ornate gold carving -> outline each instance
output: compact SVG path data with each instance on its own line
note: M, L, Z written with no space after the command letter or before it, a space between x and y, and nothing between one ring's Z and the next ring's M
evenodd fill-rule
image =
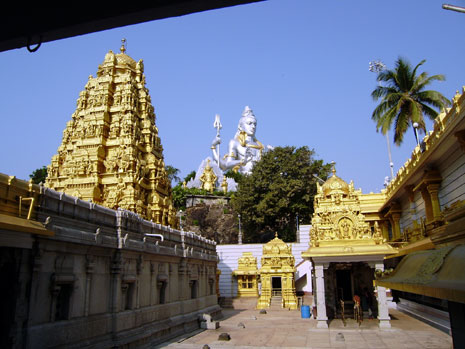
M233 275L237 276L238 288L238 297L258 297L258 278L257 259L253 256L251 252L243 252L242 257L238 259L238 269L232 272Z
M212 193L216 187L217 176L215 174L210 164L210 160L209 158L202 174L200 178L201 183L202 181L201 189L203 189Z
M314 211L312 219L312 226L310 232L310 248L301 255L307 257L320 257L352 255L383 255L396 253L398 251L384 242L383 232L378 221L382 222L383 229L386 229L385 221L370 213L374 210L373 205L382 205L383 196L376 194L362 194L361 190L355 190L352 180L349 185L336 175L335 169L333 169L333 176L326 181L322 186L317 185L317 191L314 202ZM362 212L362 206L365 213L370 214L370 222ZM396 215L391 210L389 214Z
M48 175L46 186L114 209L121 208L134 211L146 219L151 219L157 223L174 226L177 221L172 207L171 188L167 178L162 152L163 150L155 123L155 115L148 89L145 86L144 66L142 60L136 61L126 54L125 41L120 54L114 54L111 50L106 54L103 63L99 65L96 77L90 76L83 91L79 94L76 109L63 132L62 142L48 167Z
M312 245L316 247L327 242L341 241L360 240L372 240L377 244L381 243L382 239L382 234L377 224L372 233L370 225L365 220L365 216L361 213L360 202L361 191L356 191L352 182L348 184L340 178L336 176L336 172L333 168L333 176L326 181L323 186L318 188L317 194L315 197L315 211L313 215L312 222L311 237Z
M262 284L261 294L257 305L257 309L261 309L269 307L273 291L276 294L281 294L282 300L282 308L297 309L297 300L295 290L295 282L294 278L295 268L295 260L292 254L292 247L288 245L278 238L276 233L275 238L263 246L263 253L261 261L262 266L259 271ZM272 289L272 277L279 277L281 280L281 289L277 290Z

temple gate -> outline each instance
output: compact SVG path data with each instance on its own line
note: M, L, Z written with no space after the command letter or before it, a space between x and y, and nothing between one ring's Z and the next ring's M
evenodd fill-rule
M390 321L386 300L386 289L382 287L373 288L374 270L384 270L384 256L396 253L396 249L383 242L383 236L378 223L379 217L369 223L362 212L361 200L376 199L372 194L362 194L361 190L355 190L352 182L348 184L336 175L335 168L332 175L321 187L318 183L314 204L314 213L312 219L312 227L310 232L311 246L306 252L302 253L302 257L311 259L314 267L314 274L316 289L314 293L317 310L318 328L328 328L327 319L338 317L343 309L352 309L354 304L353 300L356 295L372 299L375 292L377 296L377 305L373 304L372 309L376 312L380 327L390 328ZM383 204L381 199L377 205Z
M270 307L271 300L273 296L277 297L281 297L281 308L297 309L297 300L296 296L294 275L295 271L295 260L292 254L292 248L278 238L276 234L274 239L263 246L263 255L261 261L261 267L259 272L261 281L261 292L256 309L262 309Z

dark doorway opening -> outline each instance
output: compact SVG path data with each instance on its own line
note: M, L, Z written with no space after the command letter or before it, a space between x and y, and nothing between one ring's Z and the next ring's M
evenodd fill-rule
M281 277L273 277L271 278L272 284L272 295L275 296L281 296L282 292L282 288Z
M352 295L352 289L351 270L336 270L337 295L338 299L338 300L351 301L353 296Z

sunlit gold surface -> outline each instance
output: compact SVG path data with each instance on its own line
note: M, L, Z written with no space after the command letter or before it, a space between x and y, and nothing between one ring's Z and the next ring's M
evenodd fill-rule
M144 66L142 60L137 61L125 54L124 42L120 54L115 54L111 51L106 54L104 61L99 67L95 78L91 76L77 101L77 107L63 133L62 142L48 167L47 187L115 209L122 208L136 212L145 218L161 224L174 226L176 222L172 201L170 184L167 178L163 156L163 150L155 123L155 115L148 89L145 86Z
M257 259L253 256L251 252L243 252L242 257L238 259L238 269L232 272L233 275L237 276L238 288L238 297L258 297L258 278Z
M39 186L30 182L20 180L13 176L8 176L0 173L0 230L10 230L28 233L44 235L53 235L54 233L50 231L41 223L36 221L36 211L40 190ZM21 205L20 202L26 200L28 205Z
M332 176L322 186L318 185L314 205L315 210L312 218L311 239L311 247L302 255L308 257L325 256L391 254L397 251L383 242L383 234L377 212L383 203L384 195L376 194L362 194L361 190L355 190L352 181L348 184L336 175L335 168ZM370 213L370 220L365 219L364 212ZM360 207L362 201L364 205L364 210Z
M282 308L297 309L297 303L294 274L296 272L295 265L295 260L292 254L292 248L276 236L275 238L263 246L263 253L261 261L261 267L259 271L261 282L261 294L257 305L257 309L269 308L273 293L272 286L272 277L281 277L281 286Z
M201 189L203 189L210 192L211 194L215 189L216 187L217 177L214 172L213 169L210 164L210 160L209 158L202 174L200 178L201 183Z

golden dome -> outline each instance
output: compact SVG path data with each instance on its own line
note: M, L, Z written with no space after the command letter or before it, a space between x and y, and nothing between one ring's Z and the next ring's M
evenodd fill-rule
M116 56L117 65L128 65L133 68L135 69L136 67L136 61L129 56L123 53L122 53L114 55Z
M263 246L263 253L264 255L275 254L287 254L291 253L291 250L289 246L282 240L278 238L277 231L275 234L275 238L273 239Z
M336 175L336 171L333 167L332 173L333 171L333 175L323 184L322 188L324 196L327 197L334 193L336 194L340 194L342 193L346 197L349 193L349 186L344 180L337 176Z
M125 54L126 50L126 40L124 39L122 39L122 45L120 49L121 53L115 55L116 59L118 65L128 65L133 68L135 69L136 67L136 61L132 58L129 56Z

